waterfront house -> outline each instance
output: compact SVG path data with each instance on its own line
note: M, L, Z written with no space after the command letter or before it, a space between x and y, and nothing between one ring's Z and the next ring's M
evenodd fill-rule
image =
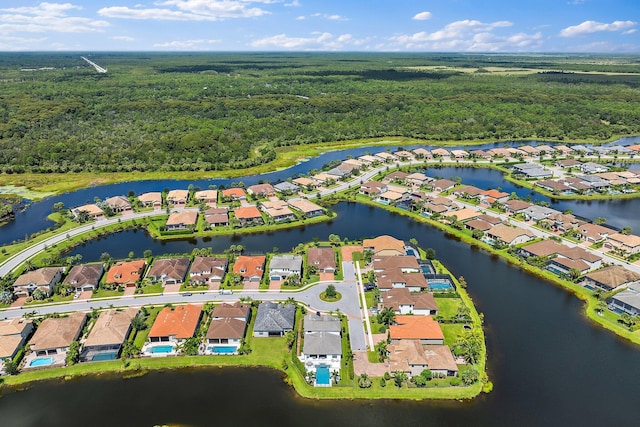
M458 197L467 198L469 199L481 196L485 191L471 185L461 187L457 188L451 193Z
M434 181L430 184L434 191L441 192L448 190L454 187L457 184L453 181L452 181L445 179L439 179Z
M215 206L217 202L218 194L217 190L203 190L201 191L196 191L194 194L194 199L200 203L204 203L209 206Z
M393 153L400 161L404 162L414 160L415 156L412 152L404 150L399 150Z
M263 219L261 214L257 207L253 205L236 208L233 212L238 222L241 227L255 225L259 225L263 224Z
M389 345L388 349L389 355L389 364L391 373L400 372L404 372L411 376L416 376L421 374L425 369L429 369L433 375L448 376L456 376L458 372L458 368L451 351L449 347L444 345L422 345L419 340L401 340L395 344Z
M381 303L386 308L391 308L396 314L405 315L411 314L416 315L438 315L438 307L432 294L424 292L412 292L406 288L395 288L381 294Z
M288 255L274 255L270 261L269 266L269 276L270 280L285 280L290 275L297 275L300 279L302 276L302 256L292 255Z
M189 258L168 258L164 259L156 259L155 261L148 271L146 277L153 282L161 282L163 286L170 285L181 284L183 283L189 267L190 262Z
M139 195L138 198L139 202L145 207L152 207L156 210L162 209L162 193L158 192L148 192Z
M216 320L221 319L228 318L232 318L248 322L250 318L251 310L251 306L248 304L244 304L240 302L236 302L232 304L223 303L215 306L211 314L211 318Z
M295 220L296 218L295 214L291 210L288 205L286 201L278 200L271 201L265 201L260 203L260 209L266 214L273 219L274 222L280 222L290 220Z
M373 269L375 272L379 272L390 269L398 269L403 273L419 273L421 270L418 261L415 256L404 255L392 256L383 256L375 255L372 259Z
M299 357L305 368L307 373L313 373L315 380L314 386L331 386L330 373L335 371L339 371L342 355L341 328L340 319L327 315L306 315L303 320L304 336L304 342L301 353Z
M586 274L579 283L583 286L591 288L597 287L606 291L610 291L615 290L625 285L640 281L640 274L618 265L612 265Z
M228 201L239 201L246 200L246 195L245 191L241 188L233 187L235 188L231 188L225 189L221 191L223 201L227 202Z
M138 312L138 308L131 307L124 309L112 309L101 312L83 344L83 349L81 355L81 359L85 361L107 360L117 358L123 345L131 330L131 322Z
M382 182L389 184L393 182L398 183L398 184L403 183L408 176L408 173L400 171L395 171L388 174L383 178Z
M609 306L611 309L620 313L626 313L632 316L636 315L640 315L640 283L632 283L627 286L627 289L613 295L608 301Z
M410 174L405 177L405 182L409 185L421 186L427 184L432 181L434 181L434 179L425 175L426 174L416 172L411 174Z
M258 184L250 186L246 189L247 194L251 195L255 197L267 197L275 195L275 189L271 184L265 183L263 184Z
M505 208L506 212L513 214L523 213L526 209L532 206L532 204L528 202L516 199L508 200L503 203L503 207Z
M620 252L626 256L636 254L640 252L640 237L636 235L631 234L613 233L607 237L607 238L602 246L610 250L615 250Z
M387 191L387 184L381 182L375 181L369 181L362 184L359 191L361 195L362 194L369 196L373 196L378 195Z
M183 210L185 211L171 213L168 218L166 224L166 230L168 231L181 230L194 229L197 223L198 217L198 211L192 210Z
M289 200L288 204L299 211L305 216L309 218L324 215L324 209L320 206L304 198Z
M488 200L497 201L501 203L506 202L509 198L509 194L504 192L499 191L495 189L491 189L482 192L479 196L480 200L489 203Z
M198 284L203 283L219 283L223 280L228 268L228 259L224 258L210 257L202 257L198 256L194 258L189 271L189 280L194 283Z
M374 153L374 157L378 158L379 162L380 160L386 163L392 162L398 160L398 159L395 155L385 152L380 152L375 154Z
M229 225L229 220L228 209L224 208L210 208L204 212L204 218L209 227L212 228Z
M87 264L77 265L72 268L63 283L66 285L73 287L76 292L91 291L97 288L100 280L104 272L104 265L100 263L95 264Z
M95 221L105 219L103 210L95 204L87 204L82 206L71 209L71 212L74 214L75 218L80 218L84 214Z
M60 282L64 269L61 267L45 267L30 271L22 274L14 281L13 286L14 294L18 296L31 296L35 290L40 290L47 296L52 296L55 285Z
M363 239L363 249L372 251L374 256L388 256L405 255L405 246L404 242L387 235L383 235L372 239Z
M122 213L123 215L130 214L133 212L131 203L127 197L123 196L116 196L105 199L105 202L114 213Z
M319 272L326 273L333 273L336 269L336 265L334 249L331 247L310 247L307 251L307 264L310 266L315 266Z
M578 227L578 237L582 240L592 243L597 243L607 239L609 235L615 232L611 229L607 228L597 224L588 223L584 223Z
M446 157L450 156L450 155L449 151L443 148L437 148L433 150L431 150L431 154L435 157Z
M224 355L237 354L246 333L247 325L247 321L229 317L212 319L205 336L206 344L204 354Z
M0 363L6 359L13 359L18 352L23 346L33 330L33 320L22 318L13 318L15 319L0 321Z
M556 210L544 206L536 205L531 205L522 212L524 218L528 221L540 221L560 212Z
M143 348L143 354L150 356L164 356L177 354L177 347L187 339L194 337L202 315L202 307L198 305L187 304L174 307L164 307L158 314L150 330L148 337L148 341Z
M366 165L376 164L381 162L381 159L368 154L359 157L356 159Z
M582 165L582 162L579 161L574 159L563 159L565 160L560 160L556 161L556 166L560 167L564 169L568 169Z
M300 177L292 180L293 183L298 185L301 187L311 190L317 188L320 184L319 182L313 179L306 177Z
M56 318L47 318L43 320L32 337L29 341L29 349L33 352L36 357L41 356L45 356L66 355L71 343L78 340L86 321L86 315L82 312L74 312L68 316ZM64 363L64 357L61 357L61 362Z
M498 224L487 231L487 236L495 241L510 245L518 245L534 239L535 235L528 230L518 227L513 227L503 224Z
M419 148L412 150L416 157L419 158L425 159L429 159L433 157L430 151L424 148L420 147Z
M256 255L252 256L240 255L235 261L233 268L233 273L238 274L242 277L243 281L254 282L260 282L263 276L266 257L261 255L257 256Z
M109 285L120 285L128 287L135 287L137 283L141 280L146 264L146 260L135 260L127 262L123 261L115 263L108 271L105 283Z
M168 192L166 198L167 204L171 205L177 208L184 207L187 203L189 195L189 190L175 189L177 190L172 190Z
M396 203L402 199L403 195L399 193L392 191L387 191L385 192L380 194L377 199L380 202L387 204L392 204Z
M401 268L388 268L383 270L376 272L376 278L378 289L382 292L386 292L396 288L405 288L413 292L420 292L428 289L428 284L426 278L422 273L414 272L404 273Z
M259 304L254 325L253 337L282 337L288 332L294 329L296 306L293 304L284 304L266 301Z
M490 223L480 219L474 219L469 221L464 224L465 228L469 230L478 230L483 232L483 233L487 231L493 227L493 224Z
M389 335L391 340L391 344L395 344L403 340L419 340L421 344L440 345L444 344L444 336L439 324L430 316L396 315L394 324L389 327Z
M273 186L275 191L282 194L292 194L296 193L300 190L299 186L287 181L284 181Z
M610 169L607 166L592 162L585 162L587 163L582 163L579 167L582 172L586 174L592 174L604 172L606 172Z

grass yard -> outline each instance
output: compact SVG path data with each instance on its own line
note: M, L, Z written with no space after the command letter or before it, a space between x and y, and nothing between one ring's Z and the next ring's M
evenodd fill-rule
M440 324L441 328L445 338L443 343L451 347L456 341L459 335L463 333L463 324Z
M438 315L446 319L449 318L455 317L458 311L458 309L462 304L461 299L457 298L435 298L436 303L438 307Z

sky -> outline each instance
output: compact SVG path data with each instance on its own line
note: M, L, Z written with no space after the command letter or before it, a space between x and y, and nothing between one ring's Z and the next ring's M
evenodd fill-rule
M565 52L640 53L640 0L296 0L72 0L64 1L0 0L0 51L288 51L441 52Z

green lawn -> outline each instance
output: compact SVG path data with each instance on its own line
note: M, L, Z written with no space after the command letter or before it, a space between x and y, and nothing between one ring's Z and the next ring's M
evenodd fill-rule
M123 291L113 290L109 290L100 288L96 290L95 289L92 295L92 298L101 298L112 297L116 297L124 295L124 289Z
M457 340L458 336L462 334L463 330L463 324L440 324L441 328L445 338L444 344L451 347Z
M461 299L457 298L435 298L438 309L438 315L446 319L454 317L457 313L458 309L462 304Z
M156 284L150 285L146 285L142 287L143 293L144 294L152 294L163 293L164 289L161 282Z

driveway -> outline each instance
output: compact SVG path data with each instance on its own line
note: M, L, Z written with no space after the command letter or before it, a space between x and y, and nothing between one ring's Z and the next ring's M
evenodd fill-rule
M343 261L342 264L343 273L344 281L347 282L355 282L356 280L356 275L354 266L353 262L345 261Z

